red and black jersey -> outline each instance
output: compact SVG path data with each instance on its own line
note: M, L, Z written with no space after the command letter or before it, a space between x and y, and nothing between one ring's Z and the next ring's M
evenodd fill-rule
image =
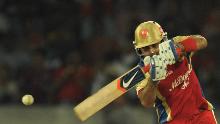
M157 94L156 92L157 97L155 102L155 106L157 111L159 122L159 123L163 123L168 122L176 118L187 118L193 115L198 113L202 110L212 110L213 108L211 104L206 100L204 96L198 79L192 67L190 60L190 58L184 57L183 61L177 63L173 65L168 66L167 75L167 77L159 82L157 88Z

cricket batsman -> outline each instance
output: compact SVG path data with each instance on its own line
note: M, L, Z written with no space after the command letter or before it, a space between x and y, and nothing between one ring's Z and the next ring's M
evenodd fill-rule
M140 62L139 65L143 67L146 66L150 67L149 72L151 77L148 81L144 81L140 83L136 86L137 95L140 100L141 104L145 107L155 107L157 112L158 118L158 123L163 124L217 124L213 110L213 106L206 100L204 96L198 79L196 75L191 62L191 58L194 52L204 48L207 46L207 40L200 35L178 36L174 37L171 39L167 39L166 33L163 30L159 24L153 21L148 21L142 23L138 25L135 31L135 35L134 46L136 50L137 54L140 58Z

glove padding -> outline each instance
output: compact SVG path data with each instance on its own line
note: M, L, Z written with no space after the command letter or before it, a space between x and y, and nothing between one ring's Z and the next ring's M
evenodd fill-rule
M166 78L167 69L167 65L171 65L173 64L178 60L178 56L176 50L173 40L168 40L159 44L159 55L154 55L153 57L147 56L144 59L144 65L146 65L150 64L150 72L151 78L153 81L157 81L162 80Z
M168 40L166 41L165 41L159 44L159 55L166 61L164 61L167 65L171 65L175 63L178 59L178 57L175 46L173 40Z
M150 72L151 78L154 82L155 81L161 80L166 78L167 66L167 65L164 58L160 55L154 55L153 57L147 56L145 57L143 63L144 61L144 65L150 65L150 69L149 74Z
M150 72L151 78L153 81L157 81L162 80L166 78L167 68L167 63L165 62L166 60L160 55L154 55L151 59L150 65L151 64Z

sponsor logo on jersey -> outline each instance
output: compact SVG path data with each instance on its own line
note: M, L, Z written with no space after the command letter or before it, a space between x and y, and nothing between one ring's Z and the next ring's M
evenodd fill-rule
M187 72L182 75L178 76L172 83L171 88L170 87L169 91L172 91L176 88L181 85L181 89L183 89L183 90L187 88L189 84L189 77L191 73L192 69L189 69Z

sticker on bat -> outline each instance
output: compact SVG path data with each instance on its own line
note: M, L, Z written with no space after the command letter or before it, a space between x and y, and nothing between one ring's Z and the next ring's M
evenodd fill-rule
M143 72L140 67L137 66L137 67L133 69L133 70L122 77L117 81L117 88L122 91L124 92L131 88L141 81L145 78L145 76Z

